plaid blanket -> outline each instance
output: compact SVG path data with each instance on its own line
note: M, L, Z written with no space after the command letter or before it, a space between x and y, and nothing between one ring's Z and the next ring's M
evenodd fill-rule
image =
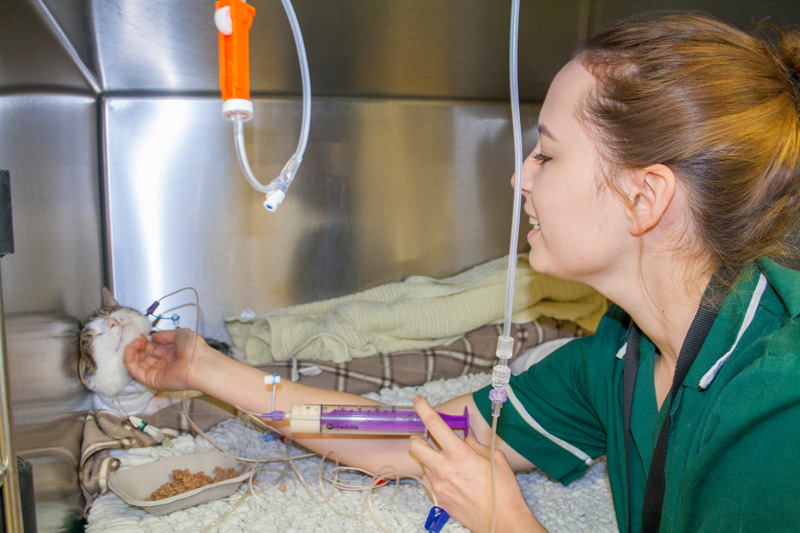
M498 336L502 333L502 325L487 325L470 332L451 343L424 349L403 351L357 359L343 363L315 360L297 360L276 362L257 366L267 373L276 373L283 378L322 388L359 394L376 392L385 387L417 386L433 380L446 379L468 374L490 371L497 361L495 354ZM514 339L514 356L542 343L559 338L584 336L592 333L573 322L541 317L535 321L511 325L511 335Z

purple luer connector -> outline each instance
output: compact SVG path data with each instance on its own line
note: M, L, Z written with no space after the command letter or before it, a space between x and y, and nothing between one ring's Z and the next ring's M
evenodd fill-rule
M503 403L507 400L507 393L505 389L501 389L493 388L489 393L489 399L494 402L496 401Z
M321 427L328 431L339 432L388 433L400 434L425 432L426 428L419 416L413 409L404 409L395 407L368 408L353 406L336 406L330 410L323 409L320 419ZM452 429L463 430L466 438L469 428L469 417L467 407L462 415L453 415L442 413L438 413L446 424Z

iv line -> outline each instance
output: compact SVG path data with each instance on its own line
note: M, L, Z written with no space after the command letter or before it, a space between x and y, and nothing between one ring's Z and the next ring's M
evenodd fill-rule
M503 334L499 337L496 354L499 359L498 364L494 367L492 377L492 389L489 395L492 402L492 426L490 446L490 470L492 507L490 532L494 533L496 525L497 507L495 453L497 433L497 423L503 403L507 400L506 388L510 378L510 370L506 362L513 354L513 339L510 334L514 287L521 201L522 146L518 86L518 54L519 0L513 0L512 4L509 55L509 67L513 133L515 149L515 168L514 197L511 236L510 240Z
M310 76L304 42L297 18L290 0L281 0L291 27L297 51L301 75L303 98L303 114L300 135L295 153L289 159L278 176L271 181L268 185L264 185L255 177L249 164L244 138L243 123L251 120L253 115L251 102L239 99L229 99L223 105L223 116L234 123L234 138L238 161L245 176L250 185L259 192L267 194L263 205L268 211L274 212L283 201L287 190L293 180L302 161L307 146L310 126L311 102Z
M498 339L496 354L500 361L493 369L492 380L493 388L490 392L489 396L492 402L492 417L499 417L501 407L507 398L506 388L510 377L510 370L506 361L512 357L514 340L510 335L513 304L513 300L521 202L522 147L517 76L517 39L519 19L519 0L514 0L512 6L510 52L510 78L513 132L515 147L515 189L508 263L507 281L503 333Z

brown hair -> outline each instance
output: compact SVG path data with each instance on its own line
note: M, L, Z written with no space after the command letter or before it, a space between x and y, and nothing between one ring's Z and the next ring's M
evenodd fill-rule
M782 33L773 26L777 42L773 43L761 32L754 37L708 16L685 14L648 14L626 19L591 35L576 56L597 79L597 87L588 95L579 113L604 160L603 176L612 190L621 191L614 178L621 170L641 168L658 163L668 166L686 188L693 220L688 221L711 265L735 276L743 265L764 256L779 257L787 255L791 235L800 211L800 82L800 33Z

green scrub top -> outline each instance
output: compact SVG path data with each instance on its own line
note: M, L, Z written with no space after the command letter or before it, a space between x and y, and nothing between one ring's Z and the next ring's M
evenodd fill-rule
M673 402L665 468L666 486L660 531L800 531L800 296L800 273L763 258L757 265L747 266L726 298L708 336ZM572 340L524 373L510 378L509 395L498 421L498 437L554 479L566 484L581 476L598 457L607 456L608 474L620 531L627 531L628 506L623 428L623 360L630 318L620 307L611 306L593 336ZM654 344L642 335L641 358L632 410L630 452L632 530L640 531L645 482L657 436L670 402L665 401L659 413L654 386ZM488 387L474 393L474 400L485 419L491 424L491 405Z

